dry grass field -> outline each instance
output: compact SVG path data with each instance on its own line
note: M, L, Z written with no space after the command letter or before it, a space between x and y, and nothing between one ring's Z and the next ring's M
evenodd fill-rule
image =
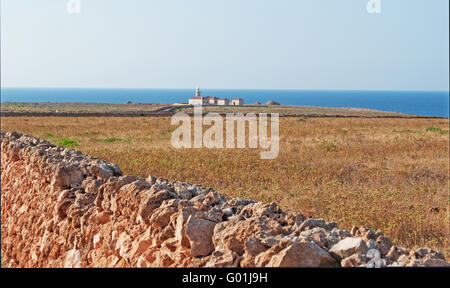
M42 112L46 113L51 112L76 112L80 113L85 112L121 112L144 111L153 111L157 109L168 105L169 104L153 103L141 103L119 104L97 103L65 103L43 102L38 102L34 103L30 102L5 102L1 104L1 111L4 112Z
M32 102L5 102L0 105L1 112L36 113L63 113L67 112L72 113L109 113L114 115L116 113L130 113L135 112L139 114L142 112L154 112L162 108L173 108L173 112L180 112L193 113L193 107L185 107L185 105L176 105L160 103L141 103L119 104L97 103L76 103ZM403 114L392 112L380 111L371 109L357 108L318 107L285 105L255 105L233 106L220 106L203 106L203 113L211 112L222 113L278 113L281 115L332 115L358 116L398 116L407 117L412 115ZM44 115L34 115L38 117Z
M399 113L382 111L362 108L348 108L344 107L340 108L336 107L321 107L305 106L283 105L253 105L238 106L218 106L216 105L203 107L203 112L206 113L212 112L224 114L225 113L278 113L281 115L334 115L357 116L365 116L369 117L378 116L389 116L387 117L398 116L408 117L413 116ZM189 113L193 113L194 111L193 107L180 107L177 111Z
M354 225L362 225L381 230L399 245L410 248L425 246L443 251L450 257L449 208L449 119L289 118L280 119L280 152L275 160L261 160L258 149L189 149L175 150L170 143L171 133L176 127L170 125L170 118L145 117L125 118L112 117L86 118L80 117L62 118L4 117L1 124L1 131L15 131L43 138L54 143L71 147L118 164L125 173L145 177L149 174L175 180L192 182L215 188L227 196L245 197L268 202L275 201L284 209L300 211L306 215L337 222L340 227L349 229Z

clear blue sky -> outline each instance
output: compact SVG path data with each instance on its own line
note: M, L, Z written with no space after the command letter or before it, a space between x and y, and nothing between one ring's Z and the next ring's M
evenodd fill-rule
M199 85L204 88L296 89L413 90L449 90L449 0L382 0L382 14L367 14L366 7L367 0L81 0L81 13L69 15L66 10L67 0L1 0L1 72L2 87L103 87L144 88L191 88Z

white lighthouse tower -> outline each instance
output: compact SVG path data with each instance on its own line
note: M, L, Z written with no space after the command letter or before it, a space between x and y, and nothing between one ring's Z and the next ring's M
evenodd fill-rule
M201 96L200 89L201 88L197 87L195 93L195 97L189 98L189 104L192 105L201 105L206 104L205 101L207 99Z

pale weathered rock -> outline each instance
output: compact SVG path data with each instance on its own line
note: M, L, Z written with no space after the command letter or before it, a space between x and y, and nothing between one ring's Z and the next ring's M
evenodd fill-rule
M409 256L404 254L399 256L396 262L397 262L402 266L403 266L407 265L410 261L411 259L408 257Z
M333 229L332 228L336 227L334 223L330 225L326 223L323 219L307 219L299 225L298 229L299 231L303 231L307 229L311 229L317 227L326 228L329 230Z
M275 221L267 217L263 216L264 217L257 217L248 219L241 221L228 221L217 224L214 231L213 241L215 246L234 251L240 255L244 254L244 243L251 235L259 231L271 235L280 234L282 230L281 225Z
M187 236L186 235L186 230L185 232L186 227L186 223L190 217L190 216L195 215L198 211L198 210L192 207L188 207L184 208L181 208L181 209L176 220L176 226L175 237L180 245L184 247L190 248L190 242Z
M315 267L334 266L337 264L335 259L324 250L317 245L311 242L296 242L284 249L278 254L273 256L270 261L266 266L269 267Z
M54 178L53 183L54 184L64 187L68 187L72 184L79 183L80 185L83 180L83 175L79 169L76 168L78 167L73 166L69 166L61 164L60 164L55 167L55 174Z
M132 242L132 240L130 236L127 233L123 232L122 232L119 237L116 243L116 250L117 252L122 258L126 258L126 253L130 250Z
M401 248L394 246L392 246L386 255L386 257L390 259L390 260L394 262L402 255L406 255L408 254L406 250L406 249Z
M335 244L339 242L339 239L335 236L328 232L326 229L318 227L312 228L314 229L304 231L300 233L299 232L299 236L309 241L311 241L315 243L320 246L320 247L329 249L330 248Z
M167 226L170 221L170 217L179 210L175 207L161 207L159 208L154 210L154 211L150 218L149 222L159 227L163 227Z
M208 206L212 206L218 203L223 199L222 195L215 191L213 191L208 193L203 201L203 204Z
M149 175L146 179L146 181L152 184L155 184L156 180L156 177L155 177L151 175Z
M113 169L108 165L106 164L102 164L98 166L96 165L94 165L90 167L89 172L93 175L101 179L107 180L107 179L111 177L115 174Z
M218 249L217 250L213 252L205 266L206 267L238 267L239 263L240 262L242 258L235 252L230 250Z
M166 190L162 190L156 191L149 190L149 191L144 192L143 199L140 204L138 214L145 223L148 224L150 223L150 218L152 213L154 209L158 208L164 200L170 199L175 197L174 194Z
M284 249L293 243L292 241L287 240L283 240L281 241L275 245L274 245L264 252L259 254L255 257L254 258L254 263L256 267L265 267L271 260L273 256L278 254Z
M357 253L365 254L366 253L368 249L365 243L362 238L355 237L357 238L346 238L342 240L335 245L330 249L330 252L335 254L342 258L345 258L354 254Z
M266 244L265 246L260 239L253 237L251 238L250 238L245 242L244 247L245 253L252 256L256 256L261 253L265 251L269 248Z
M79 250L74 249L67 251L66 259L64 265L65 268L80 268L81 266L81 254Z
M185 233L190 243L191 253L191 257L204 256L208 255L214 250L214 246L212 242L212 238L214 229L216 223L211 221L197 218L191 215L187 221L185 227Z
M240 213L240 215L246 218L257 217L266 216L268 217L282 212L281 210L276 203L273 202L269 204L261 203L262 202L259 202L255 203L251 203L243 208Z
M93 241L94 249L97 249L101 247L101 242L103 239L102 235L99 233L95 235L94 234Z
M344 239L348 237L352 237L352 234L348 231L336 228L333 228L331 231L331 235L332 235L337 238L341 240Z
M346 258L341 261L341 266L344 267L357 267L367 263L367 257L364 256L359 253L356 253Z

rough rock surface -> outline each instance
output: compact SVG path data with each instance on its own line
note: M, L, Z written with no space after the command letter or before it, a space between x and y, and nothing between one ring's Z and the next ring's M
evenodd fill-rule
M336 244L330 249L330 252L333 253L342 258L345 258L350 256L356 253L366 254L368 250L367 246L363 239L361 238L353 238L349 237L340 241Z
M284 212L274 203L268 204L240 198L228 199L216 191L189 183L175 182L150 176L146 179L130 176L122 176L122 171L115 165L64 147L58 147L40 139L15 133L1 133L1 246L4 259L9 267L188 267L317 266L343 266L348 267L370 265L370 249L378 249L381 266L449 266L441 252L423 248L412 251L396 246L379 232L362 227L355 227L349 232L338 228L335 222L328 223L321 219L307 219L301 213Z

